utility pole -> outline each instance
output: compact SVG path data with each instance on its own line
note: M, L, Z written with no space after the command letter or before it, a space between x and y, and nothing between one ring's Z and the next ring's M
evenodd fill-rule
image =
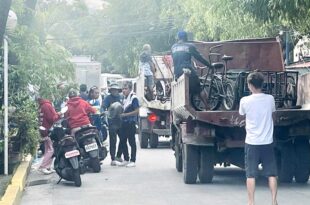
M12 0L0 0L0 47L2 46L4 35L6 29L6 25L9 11L11 6Z

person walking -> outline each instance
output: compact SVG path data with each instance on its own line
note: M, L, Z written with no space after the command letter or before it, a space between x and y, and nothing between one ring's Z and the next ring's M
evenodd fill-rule
M121 122L120 115L123 111L123 108L121 102L122 99L120 93L121 89L118 84L114 83L110 84L109 93L104 99L102 108L106 111L107 109L108 113L107 120L108 118L109 138L110 154L111 158L111 166L121 165L122 160L123 161L121 157L122 153L120 142L118 145L117 156L119 157L116 157L116 151L117 135L119 138L120 134Z
M264 80L263 74L258 72L253 72L248 75L247 82L248 87L251 92L251 95L242 98L240 102L239 113L241 115L245 115L245 127L246 131L245 148L245 167L247 180L246 181L248 196L248 205L254 205L255 179L258 175L258 165L262 162L263 172L268 179L272 197L272 205L277 205L277 167L275 157L273 142L273 124L272 113L275 112L275 101L272 95L265 94L262 92L262 88Z
M50 101L39 96L36 96L37 101L39 105L39 122L40 126L44 127L46 129L40 131L44 146L44 153L42 163L40 164L39 171L40 171L44 174L50 174L54 172L54 171L51 167L53 161L53 157L54 151L53 144L49 136L48 135L48 131L56 121L60 118L61 114L56 112Z
M135 139L136 127L137 119L139 111L139 102L137 97L134 93L132 89L132 83L128 82L124 84L123 89L124 100L123 103L124 112L120 115L122 119L122 121L120 131L120 138L121 148L124 155L124 161L121 165L128 167L135 167L136 157L137 148ZM129 159L129 156L127 144L127 141L128 141L131 148L131 154Z

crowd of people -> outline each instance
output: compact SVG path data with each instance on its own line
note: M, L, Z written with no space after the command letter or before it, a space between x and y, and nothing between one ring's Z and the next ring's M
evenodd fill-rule
M101 133L101 140L106 140L102 130L100 114L107 111L107 121L109 129L109 139L111 162L111 166L120 166L135 167L137 149L135 140L136 126L139 109L139 101L132 89L132 83L125 83L122 89L122 97L120 94L121 90L117 84L111 84L109 90L109 94L102 99L98 87L93 87L87 92L87 85L80 85L80 95L74 90L71 90L68 95L69 99L66 103L68 110L65 114L73 136L82 126L93 124ZM240 100L239 115L245 115L246 123L245 156L245 167L247 180L248 200L249 205L254 204L255 181L258 171L258 165L262 163L265 173L269 181L269 185L272 195L272 204L277 205L277 173L276 164L273 146L273 129L272 114L275 110L275 104L273 96L264 94L262 90L264 77L261 73L255 72L249 75L247 79L248 86L252 94ZM182 31L177 34L178 40L171 49L174 67L174 76L176 80L184 73L189 75L189 92L199 94L206 107L208 97L205 92L201 92L198 76L195 70L192 66L192 57L209 67L211 66L209 62L203 58L192 43L188 42L187 33ZM151 57L151 45L145 44L139 60L139 72L143 74L145 78L145 87L149 94L149 100L153 100L152 91L154 84L154 77L155 69ZM48 130L53 124L57 120L61 117L61 113L56 112L51 102L45 99L37 98L40 109L40 124ZM41 133L45 148L45 154L40 169L45 174L49 174L53 172L51 168L53 152L52 142L48 136L47 130ZM128 150L127 141L131 149L130 157ZM119 138L119 143L117 147L117 138ZM92 114L90 118L88 114Z
M39 105L39 118L40 126L42 126L46 129L40 132L44 147L44 153L42 162L38 170L45 174L50 174L55 172L52 167L53 157L54 151L52 142L48 135L48 130L52 127L54 123L62 117L67 121L68 127L71 131L71 135L74 136L76 132L85 126L95 126L98 130L100 141L102 142L107 139L107 133L106 129L103 125L103 122L107 124L109 136L109 147L111 159L111 166L118 166L135 167L137 149L135 140L136 126L139 108L139 101L132 89L132 82L126 82L121 89L118 84L112 83L109 88L109 94L103 98L100 94L98 88L94 86L87 90L87 86L83 84L80 87L80 92L74 89L69 90L67 101L61 105L68 108L65 113L57 112L50 101L37 95L36 99ZM127 142L129 143L131 152L130 157L129 155ZM117 147L117 138L119 142Z

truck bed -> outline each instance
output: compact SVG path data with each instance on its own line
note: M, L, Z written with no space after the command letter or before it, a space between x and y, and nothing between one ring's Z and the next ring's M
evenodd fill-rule
M190 98L188 90L188 75L182 75L177 82L172 82L172 98L171 109L175 118L185 121L190 118L199 121L207 123L218 126L229 127L236 127L240 126L241 121L245 119L244 116L239 116L238 110L230 111L218 110L220 111L198 111L194 109L191 105ZM274 126L286 126L299 123L306 120L310 120L310 110L302 109L277 109L274 115Z

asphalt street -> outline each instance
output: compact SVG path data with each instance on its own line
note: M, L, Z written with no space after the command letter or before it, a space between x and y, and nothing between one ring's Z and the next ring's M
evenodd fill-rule
M114 167L110 166L110 157L106 158L102 165L102 171L99 173L87 173L82 176L82 185L79 189L69 182L62 181L57 185L58 177L56 174L45 176L41 174L36 170L37 164L34 164L27 181L27 185L22 198L21 205L120 205L189 205L193 204L198 205L243 205L247 204L247 195L246 191L244 171L237 168L229 168L217 167L212 184L203 184L187 185L183 183L182 173L178 173L175 169L175 163L173 151L166 146L163 145L156 149L138 149L137 158L137 166L133 168L119 167ZM294 184L283 184L279 185L278 201L280 205L303 205L310 204L310 183L304 185ZM266 205L270 204L270 193L268 188L266 179L260 178L257 183L256 196L256 205Z

